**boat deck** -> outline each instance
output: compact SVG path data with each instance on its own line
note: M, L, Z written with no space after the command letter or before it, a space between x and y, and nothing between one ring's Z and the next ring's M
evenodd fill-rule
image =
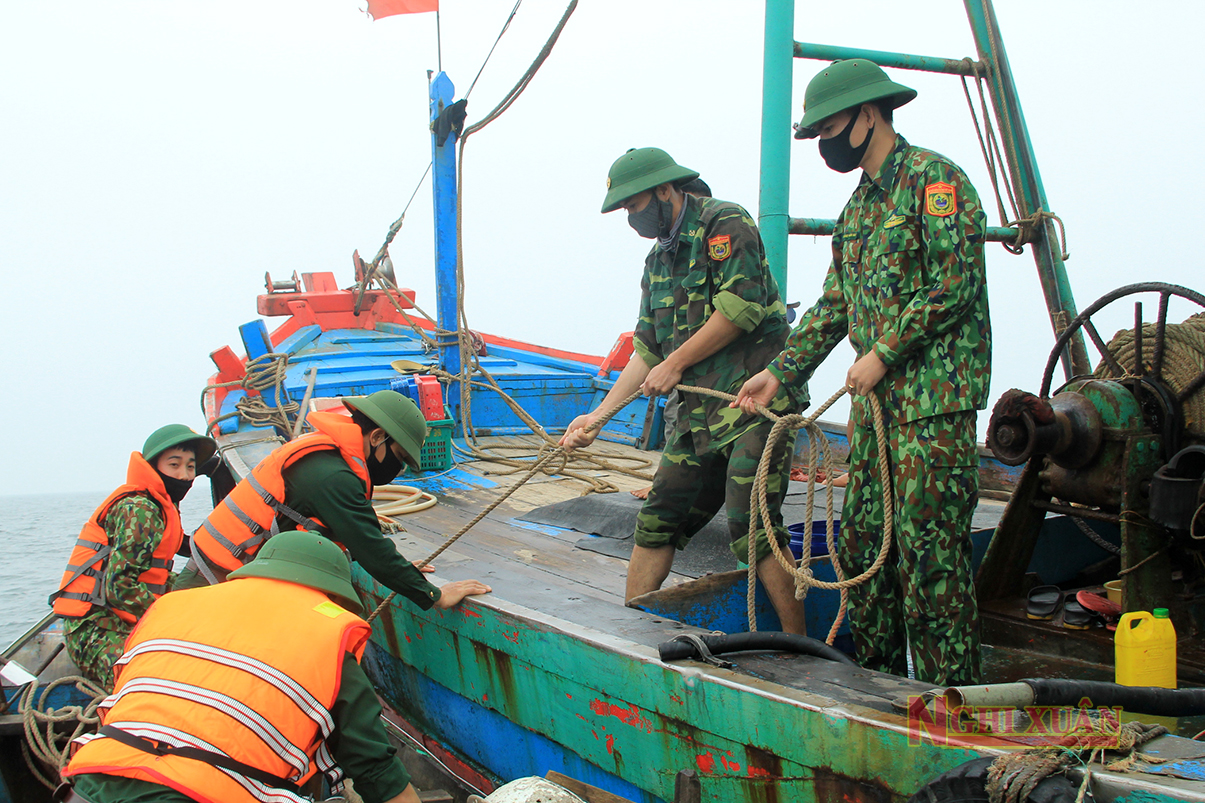
M522 517L534 509L579 497L587 487L583 482L540 475L529 481L434 561L436 581L476 578L493 587L493 597L652 648L682 632L701 632L672 620L624 606L627 560L576 546L585 536L577 531L527 522ZM428 480L399 479L437 494L441 503L424 511L399 518L406 531L390 536L407 559L425 558L521 476L488 476L497 464L477 461L458 464L451 473ZM770 654L750 654L734 660L750 676L797 688L824 689L833 701L856 703L889 713L894 701L930 688L925 685L872 672L840 672L831 662ZM600 472L600 477L618 486L621 494L648 485L645 480L614 472ZM635 457L648 454L622 444L595 444L594 451L616 456ZM482 439L482 445L522 442L538 445L536 438ZM692 574L671 572L666 589L694 579ZM730 569L737 569L736 557L729 555Z
M447 580L477 578L493 587L496 598L654 648L687 628L670 618L660 618L623 606L628 561L616 555L626 550L612 539L593 538L571 529L532 523L523 518L534 510L580 497L588 488L582 481L539 475L530 480L435 560L436 578ZM990 682L1006 682L1028 677L1063 677L1110 680L1109 662L1097 656L1113 643L1109 632L1072 633L1051 622L1031 622L1025 619L1023 601L996 602L984 609L985 629L984 671ZM461 462L448 473L428 479L399 479L436 494L439 504L420 513L399 517L405 531L391 536L404 556L414 560L428 556L523 475L497 475L508 468L484 461ZM793 660L792 656L750 654L734 660L743 672L794 688L827 688L835 700L856 702L884 712L909 693L926 690L928 686L874 673L827 672L826 662ZM976 513L975 530L990 531L1003 511L1004 503L985 498ZM650 454L622 444L597 442L592 450L611 457L637 460ZM616 472L597 472L597 477L617 486L621 494L647 485L648 481ZM532 435L480 439L482 447L527 445L538 450L539 439ZM717 555L713 544L699 546L712 552L704 565L721 572L739 569L734 555ZM803 483L793 483L784 518L788 524L802 515ZM665 590L697 578L701 571L671 572ZM1035 641L1057 645L1063 635L1066 647L1041 656L1032 652ZM1022 644L1016 634L1026 628L1043 631ZM1205 718L1185 719L1181 731L1205 725ZM824 518L822 494L814 511L815 519ZM697 545L692 544L675 563L692 565L684 559ZM582 549L581 543L606 541L603 546ZM827 620L812 634L823 639ZM840 496L834 502L839 517Z

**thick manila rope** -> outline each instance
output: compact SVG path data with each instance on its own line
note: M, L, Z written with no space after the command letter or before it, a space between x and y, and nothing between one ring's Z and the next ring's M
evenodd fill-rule
M755 537L760 519L775 559L794 579L797 599L804 599L809 588L839 590L841 595L840 607L826 640L831 646L844 616L848 600L847 589L865 582L875 575L887 560L893 540L894 520L894 503L886 443L886 429L879 400L873 393L868 395L875 430L884 513L883 541L875 560L867 570L853 578L845 578L838 557L835 543L832 492L831 450L826 438L815 422L834 403L847 392L849 388L842 388L834 394L810 416L790 414L779 417L767 411L763 413L775 421L758 466L751 502L748 551L747 618L750 632L756 632L755 594L756 582L756 552ZM826 496L826 540L830 557L838 580L834 582L817 580L812 573L810 559L801 559L797 568L793 557L785 556L773 533L766 488L773 451L788 430L806 429L809 437L809 474L805 521L812 521L818 445L821 454L820 467L826 468L828 492Z
M756 583L755 536L758 519L764 520L767 533L773 532L769 517L766 484L773 450L788 430L807 429L810 437L807 519L811 519L813 509L818 443L823 455L822 465L827 466L832 456L826 438L814 422L849 389L842 387L808 418L799 414L777 415L759 404L753 404L755 411L774 422L760 461L751 498L750 528L749 588L747 602L751 633L756 631L753 597ZM829 470L827 502L827 539L830 556L839 579L836 584L818 580L812 576L810 561L802 561L802 569L796 569L793 560L785 557L775 538L768 538L776 559L795 578L797 598L802 599L808 587L842 590L841 608L827 640L831 644L845 610L847 588L864 582L875 574L886 560L891 545L894 519L894 506L889 492L884 494L884 541L876 560L868 570L855 578L845 579L837 559L833 531L832 474ZM554 459L563 459L572 450L558 446L541 455L522 477L425 559L415 564L421 569L428 565ZM883 489L891 489L887 457L885 428L878 398L870 395L878 448L880 475ZM615 415L644 393L637 390L583 430L587 433L601 428ZM737 400L735 395L713 389L679 384L674 389L729 401ZM391 603L397 592L390 592L366 619L370 623Z

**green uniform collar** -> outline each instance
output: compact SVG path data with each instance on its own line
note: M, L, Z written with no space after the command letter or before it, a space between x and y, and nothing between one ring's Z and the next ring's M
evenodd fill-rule
M682 220L677 236L678 247L685 244L688 248L693 240L692 233L699 227L701 210L700 199L688 193L684 193ZM676 262L679 249L663 250L655 239L654 241L653 252L666 264L671 265Z
M893 187L900 169L904 163L906 152L910 146L908 142L898 133L892 151L886 156L877 173L873 178L863 170L863 182L873 183L881 189L888 191Z

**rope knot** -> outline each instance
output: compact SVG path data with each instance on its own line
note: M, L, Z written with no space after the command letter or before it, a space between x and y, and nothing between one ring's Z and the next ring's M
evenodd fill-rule
M1011 251L1018 254L1022 252L1023 246L1034 241L1040 226L1047 220L1053 221L1057 226L1059 233L1060 250L1061 258L1065 261L1069 259L1069 252L1067 251L1065 229L1060 217L1053 213L1040 209L1028 217L1022 218L1006 223L1007 227L1014 227L1018 228L1018 234L1011 244L1005 243L1006 247Z

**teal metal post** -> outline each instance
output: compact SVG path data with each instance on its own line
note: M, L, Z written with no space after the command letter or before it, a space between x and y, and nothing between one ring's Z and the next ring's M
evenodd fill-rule
M456 148L457 136L454 131L447 138L443 145L439 145L436 136L432 134L432 180L435 215L435 245L437 324L441 330L454 333L458 330L457 261L457 209ZM454 94L454 85L444 72L439 72L430 85L430 117L432 124L447 106L451 104ZM442 369L452 374L459 374L461 368L459 344L456 334L438 337L441 365Z
M994 11L989 0L964 0L980 60L989 66L988 80L991 87L999 131L1003 140L1022 215L1027 216L1038 210L1050 211L1041 180L1028 131ZM1062 258L1053 221L1045 220L1040 229L1040 236L1030 246L1036 261L1040 280L1056 338L1077 315L1075 303ZM1061 358L1066 378L1089 373L1091 369L1082 336L1077 331Z
M955 74L971 76L975 74L973 64L960 59L933 57L824 44L796 42L794 46L795 57L825 61L834 61L860 58L872 61L882 67L887 67L941 73Z
M794 0L766 0L764 42L760 182L758 222L771 274L777 283L780 295L785 301L787 297L787 247L789 218L788 209L790 168L792 76L795 43L793 34Z

